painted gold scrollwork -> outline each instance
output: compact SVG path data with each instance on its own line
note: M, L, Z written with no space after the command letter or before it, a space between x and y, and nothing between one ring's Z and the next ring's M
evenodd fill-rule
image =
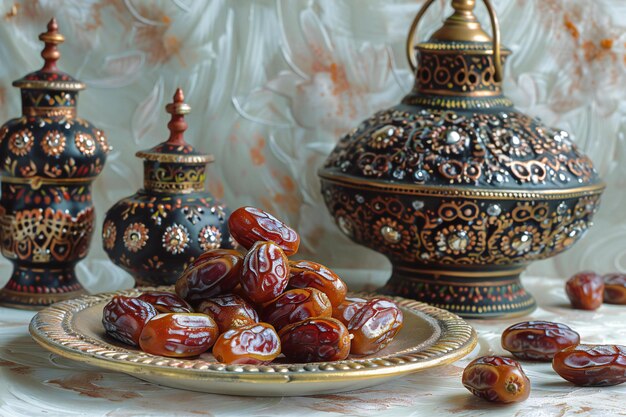
M391 109L376 114L339 141L335 150L328 159L325 168L336 169L346 174L404 183L419 184L443 185L455 184L490 185L507 183L508 187L525 187L529 184L562 187L568 184L582 184L598 180L590 159L582 155L570 141L568 133L541 126L539 121L512 110L495 113L480 113L470 114L447 110L430 109L411 112Z
M93 225L95 218L93 208L87 208L74 217L64 211L47 208L18 211L14 214L2 216L0 223L2 238L2 251L4 256L10 259L17 259L29 261L35 263L61 262L72 259L80 259L86 255L93 230Z
M584 235L598 204L599 195L591 195L563 202L533 201L517 201L505 206L499 201L483 201L460 198L447 198L426 202L418 201L410 202L410 196L359 193L337 186L330 186L323 191L327 202L342 232L358 242L387 255L392 259L419 264L437 263L448 265L503 265L527 262L548 257L565 250Z

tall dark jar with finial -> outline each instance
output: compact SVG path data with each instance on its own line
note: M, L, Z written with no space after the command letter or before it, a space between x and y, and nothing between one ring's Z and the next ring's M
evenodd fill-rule
M58 69L57 62L61 55L56 46L65 40L59 32L56 21L52 19L48 24L47 31L38 38L46 44L41 54L45 61L43 68L12 83L21 89L22 116L9 121L0 128L0 151L1 195L0 238L2 255L12 262L14 269L9 281L0 292L0 304L24 308L39 308L61 300L75 297L84 291L75 274L75 265L87 255L94 228L95 215L90 185L103 169L109 148L103 132L77 116L77 104L78 92L85 88L84 84Z
M234 243L229 234L226 221L231 212L205 189L206 165L213 160L213 156L198 151L184 140L184 133L188 126L183 116L192 110L184 101L183 90L177 89L172 102L166 106L166 111L171 114L171 120L167 125L170 132L169 138L164 142L148 150L140 151L136 155L144 160L144 187L135 194L120 201L110 208L106 215L103 227L103 246L110 259L133 276L137 285L166 285L173 284L190 262L207 250L233 247Z
M353 240L388 256L393 266L392 276L381 291L427 302L466 317L480 318L524 315L535 309L535 300L521 285L520 274L530 262L559 254L574 245L590 227L604 187L589 158L580 152L567 132L544 125L540 120L518 111L502 91L502 63L510 51L500 47L498 21L490 2L484 1L490 16L493 38L482 29L473 12L475 0L452 0L454 12L428 40L415 46L413 40L418 22L434 0L427 0L412 25L407 42L407 55L415 73L414 89L397 106L378 112L340 140L319 173L325 202L340 229Z

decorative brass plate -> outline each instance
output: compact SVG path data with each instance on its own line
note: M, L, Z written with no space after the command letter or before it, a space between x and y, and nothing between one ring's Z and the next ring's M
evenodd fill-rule
M52 352L64 357L104 368L122 372L150 382L176 388L212 393L253 396L293 396L342 392L369 387L400 376L453 362L467 355L477 344L476 333L470 325L456 315L420 302L399 298L393 298L403 310L405 323L402 330L388 347L375 355L364 357L351 357L346 361L303 364L273 364L266 366L240 365L227 365L216 362L210 353L195 359L175 359L151 355L117 343L105 335L101 322L102 307L116 294L135 296L141 291L134 289L83 297L58 303L39 312L30 322L30 332L35 341Z

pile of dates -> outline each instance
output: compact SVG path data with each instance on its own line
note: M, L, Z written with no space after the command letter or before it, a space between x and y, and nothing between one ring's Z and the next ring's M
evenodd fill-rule
M370 355L386 347L402 327L403 314L396 304L386 298L346 298L347 286L333 271L316 262L288 260L298 250L300 238L295 231L267 212L251 207L242 207L233 212L228 222L231 235L247 252L243 255L236 250L218 249L205 252L191 263L176 282L175 292L146 292L137 297L115 296L104 308L102 321L107 334L124 343L139 347L147 353L170 357L192 357L210 351L219 362L233 364L268 364L282 354L290 362L315 362L344 360L350 355Z
M626 346L614 345L596 345L580 344L580 335L565 324L544 321L532 321L514 324L504 331L501 338L502 347L519 360L551 362L555 372L565 379L579 386L611 386L626 382ZM462 378L463 385L475 395L488 401L507 403L523 401L529 397L531 385L519 362L511 358L496 356L487 356L476 359L465 368Z

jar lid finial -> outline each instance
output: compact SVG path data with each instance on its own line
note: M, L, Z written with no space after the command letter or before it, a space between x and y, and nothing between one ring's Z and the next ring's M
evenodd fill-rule
M454 10L454 13L446 19L443 26L431 36L431 40L457 41L490 42L492 39L482 28L474 13L475 0L453 0L451 3Z
M39 34L39 39L45 43L45 46L41 53L41 55L45 61L41 71L52 72L58 70L56 63L61 56L60 52L57 48L57 45L63 43L65 39L63 35L58 32L58 25L55 18L52 18L47 25L47 32Z
M170 131L170 135L167 141L168 144L173 145L185 145L184 133L187 129L188 125L185 120L184 115L190 113L191 108L188 104L184 103L184 94L181 88L178 87L173 97L173 102L166 105L166 111L172 115L171 119L167 126Z

